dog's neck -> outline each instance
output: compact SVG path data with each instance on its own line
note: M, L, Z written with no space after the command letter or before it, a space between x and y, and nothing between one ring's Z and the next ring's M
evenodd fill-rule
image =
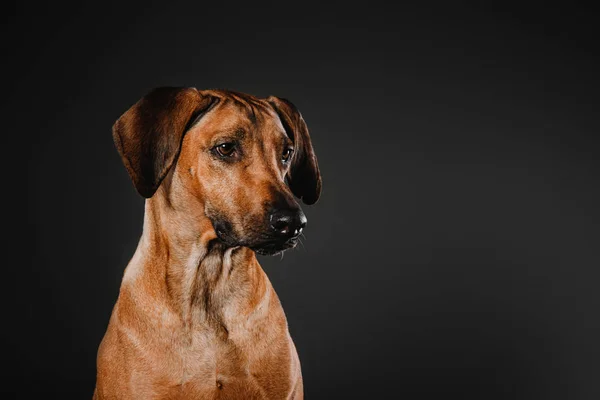
M195 324L215 324L227 330L226 314L233 308L239 313L247 315L270 294L267 279L258 262L253 251L244 247L228 248L219 242L210 221L202 212L202 207L178 208L176 202L160 190L156 195L146 201L143 232L137 250L126 271L123 281L124 286L135 287L136 292L140 289L156 303L164 306L186 326L192 329Z

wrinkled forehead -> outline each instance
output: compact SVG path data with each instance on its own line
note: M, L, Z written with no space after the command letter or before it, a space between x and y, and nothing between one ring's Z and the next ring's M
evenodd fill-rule
M246 134L254 137L257 139L267 139L270 137L286 137L285 130L275 110L264 100L248 95L238 93L214 91L210 93L219 98L218 104L204 116L201 119L197 125L201 125L203 132L216 134L221 133L233 132L243 130Z

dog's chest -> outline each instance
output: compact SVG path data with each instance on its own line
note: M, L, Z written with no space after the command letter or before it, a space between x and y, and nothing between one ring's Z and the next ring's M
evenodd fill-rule
M221 399L234 398L256 399L273 398L286 398L293 388L297 374L293 369L297 355L292 352L288 335L269 335L261 340L260 335L254 340L250 337L233 332L229 334L207 330L196 332L191 344L179 348L182 369L175 375L171 369L171 384L165 397L172 398L217 398Z

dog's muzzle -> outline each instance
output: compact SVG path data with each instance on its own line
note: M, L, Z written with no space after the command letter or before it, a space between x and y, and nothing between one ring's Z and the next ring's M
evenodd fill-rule
M298 209L299 210L292 210L278 211L271 214L269 218L270 226L274 236L275 236L279 239L287 240L299 237L307 223L306 217L302 211Z
M220 218L213 220L213 225L219 241L230 247L241 246L248 247L262 255L274 255L291 248L295 247L299 240L301 234L307 223L307 219L301 209L297 208L293 209L280 209L269 213L261 231L242 238L236 234L231 223L225 220Z
M287 249L295 247L303 230L307 223L307 219L301 209L287 209L285 210L279 210L274 212L269 215L269 223L270 233L266 235L267 239L255 246L250 247L259 254L268 255L274 255Z

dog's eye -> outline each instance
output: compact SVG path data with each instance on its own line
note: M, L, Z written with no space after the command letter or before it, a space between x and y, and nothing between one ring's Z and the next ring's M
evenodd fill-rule
M285 149L282 155L282 161L285 163L287 163L290 159L293 152L293 149L289 148L287 149Z
M234 154L236 147L234 143L223 143L219 145L215 147L215 149L220 156L225 157L230 157Z

